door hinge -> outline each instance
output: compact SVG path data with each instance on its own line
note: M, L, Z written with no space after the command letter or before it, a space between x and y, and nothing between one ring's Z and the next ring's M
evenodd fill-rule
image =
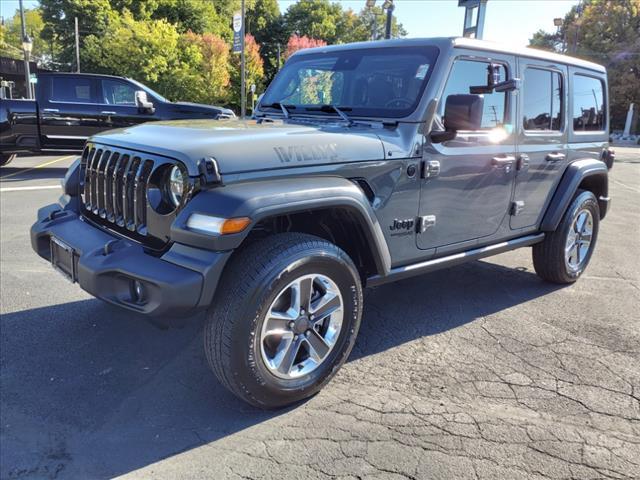
M434 215L428 215L424 216L418 217L418 233L424 233L427 229L436 225L436 216Z
M513 203L512 201L510 215L515 216L519 215L523 211L525 206L525 202L523 201L514 201Z
M435 160L430 161L425 161L422 163L421 174L421 178L425 179L428 178L432 178L438 176L440 172L440 162Z

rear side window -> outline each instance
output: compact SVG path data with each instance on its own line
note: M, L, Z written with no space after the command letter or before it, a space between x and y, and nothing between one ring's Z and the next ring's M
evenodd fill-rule
M538 130L551 131L560 131L562 124L562 78L560 73L536 68L526 68L524 77L523 98L523 126L525 130L532 131Z
M575 132L588 131L603 131L605 126L604 86L602 81L593 77L577 74L573 76L573 127Z
M52 86L51 101L82 103L96 103L93 94L93 80L89 78L60 77L52 77Z
M456 60L449 77L442 97L442 101L439 104L438 114L443 117L447 97L456 94L470 94L470 86L487 85L487 69L490 64L486 62L467 60ZM484 94L484 103L481 129L491 129L502 126L506 121L506 93L495 92L488 94ZM507 78L505 67L500 64L500 82L505 81Z

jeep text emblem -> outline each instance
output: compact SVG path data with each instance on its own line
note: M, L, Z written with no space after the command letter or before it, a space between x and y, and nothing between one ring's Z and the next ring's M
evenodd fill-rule
M282 163L289 163L293 161L301 162L308 161L318 161L327 160L334 161L339 159L338 152L338 145L334 143L321 145L296 145L285 147L274 147L274 149L279 158Z

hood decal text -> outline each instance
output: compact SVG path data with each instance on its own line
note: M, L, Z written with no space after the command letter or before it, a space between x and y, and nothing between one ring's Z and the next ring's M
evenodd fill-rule
M274 147L274 149L281 163L283 163L317 161L335 161L339 159L338 150L338 145L334 143L321 145L295 145L284 147L280 146Z

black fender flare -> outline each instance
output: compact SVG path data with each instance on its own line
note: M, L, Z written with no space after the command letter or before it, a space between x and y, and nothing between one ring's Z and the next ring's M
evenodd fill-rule
M599 180L600 190L599 195L596 195L601 208L601 220L605 216L609 199L608 198L608 172L607 165L603 162L599 160L589 158L575 161L570 164L566 169L558 185L541 223L541 231L555 231L564 214L581 183L586 179L595 180Z
M314 176L251 181L218 187L200 192L191 199L177 217L171 227L171 237L173 241L196 247L219 251L226 251L238 248L257 223L270 217L310 210L333 208L348 209L358 221L364 233L379 274L385 275L390 270L391 258L380 224L364 192L350 180L341 177L321 176ZM189 217L193 212L223 218L250 217L251 225L240 233L220 236L209 235L205 233L189 230L186 225Z

